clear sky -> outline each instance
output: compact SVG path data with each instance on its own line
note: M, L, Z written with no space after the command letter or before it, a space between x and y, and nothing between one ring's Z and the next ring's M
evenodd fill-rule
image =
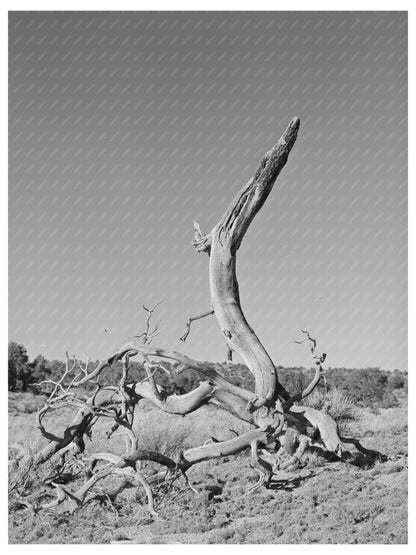
M63 359L65 353L105 358L126 338L142 331L145 317L141 304L164 298L157 315L162 331L153 343L168 348L175 348L201 360L224 360L226 352L218 325L213 317L195 323L185 346L178 340L189 316L209 309L208 259L191 247L193 218L208 232L216 223L237 191L250 179L263 155L276 143L292 116L302 119L298 139L269 199L250 227L239 251L237 268L243 311L277 365L310 365L307 349L293 343L303 327L318 339L318 349L328 353L327 365L357 367L376 365L388 369L407 369L407 15L403 12L274 12L268 13L18 12L10 14L9 305L9 337L27 347L29 355Z

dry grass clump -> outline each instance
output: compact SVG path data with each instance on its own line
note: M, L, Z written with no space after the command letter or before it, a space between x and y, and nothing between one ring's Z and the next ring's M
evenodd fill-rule
M145 411L137 411L134 425L134 429L139 439L140 448L154 450L174 458L182 450L204 444L213 437L219 440L229 439L248 430L250 426L228 414L213 407L202 407L186 417L164 413L157 409Z
M165 414L157 410L145 412L146 413L139 412L135 419L134 430L139 440L139 445L141 449L146 449L156 451L173 458L183 449L191 432L191 427L189 422L180 417Z
M8 412L12 414L28 414L36 412L45 402L45 395L35 395L30 392L9 392L8 397Z
M33 496L41 487L45 469L41 469L34 465L34 456L35 452L31 448L25 447L20 444L12 444L9 448L8 457L9 455L8 466L8 496L9 510L12 511L18 508L26 507L30 507L30 501ZM26 501L29 501L28 505Z
M362 417L362 410L357 407L352 400L345 395L342 391L337 388L333 388L328 391L320 390L316 390L309 396L302 400L302 404L316 409L325 411L338 423L349 421L359 421Z
M179 415L165 413L155 408L151 408L144 404L136 410L133 429L138 439L138 448L159 452L171 458L176 459L181 451L204 444L213 437L219 440L230 439L249 430L251 426L222 411L218 411L215 407L202 407L185 418ZM124 430L120 428L109 439L107 435L113 423L108 419L102 419L95 426L91 437L92 442L86 441L87 455L92 452L109 451L121 455L125 452ZM61 422L60 431L65 427Z
M362 419L360 421L360 426L363 432L377 434L396 434L407 431L408 425L407 407L399 407L397 408L381 409L376 413L365 411L363 411Z

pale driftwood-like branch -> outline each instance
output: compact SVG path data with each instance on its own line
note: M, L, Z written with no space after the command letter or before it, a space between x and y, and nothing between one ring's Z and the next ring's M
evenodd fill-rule
M186 330L182 336L180 338L181 341L185 342L190 333L191 327L192 322L206 317L214 314L214 310L210 309L209 311L206 311L195 316L189 318L186 324Z
M267 458L260 456L259 449L259 441L255 440L250 443L251 451L251 466L257 470L259 474L259 479L257 483L247 491L248 494L252 493L264 485L268 487L273 474L273 468L267 460Z
M52 482L51 483L55 488L57 493L57 497L55 501L41 505L40 509L48 509L63 503L67 498L70 502L70 508L72 512L97 498L101 494L89 493L92 487L99 481L111 475L116 474L122 475L137 480L143 487L146 493L149 512L154 516L158 516L155 510L153 493L149 483L143 473L132 465L125 464L122 458L116 455L108 453L99 453L94 455L93 459L93 463L100 461L106 461L111 463L104 468L91 475L87 481L75 492L66 486Z
M90 421L91 421L93 414L91 409L84 408L79 410L69 425L65 430L62 437L60 438L56 436L52 439L44 433L45 437L50 440L48 444L37 453L35 457L35 464L39 464L49 459L49 458L68 446L78 436L82 436L86 430Z
M266 426L248 432L239 436L226 441L204 445L186 450L183 454L182 464L190 466L197 463L214 458L227 456L235 454L246 448L250 447L253 442L257 442L257 444L266 445L272 441L278 431L273 428Z
M271 151L266 154L252 179L235 197L218 224L213 229L208 238L204 237L199 227L194 232L194 243L198 251L207 251L210 257L209 270L211 304L227 344L232 350L239 354L255 378L255 391L257 398L254 403L255 407L275 403L278 394L277 379L275 367L267 352L253 330L247 322L241 308L236 271L236 253L251 222L266 200L278 175L286 163L289 154L296 140L300 122L298 118L294 118L279 141Z
M268 485L272 474L271 468L267 461L258 454L258 446L263 447L274 441L279 430L269 426L264 426L234 438L224 441L189 449L184 452L176 463L171 459L155 451L137 450L128 457L123 458L110 453L97 453L91 456L89 470L90 476L86 483L75 492L71 491L68 487L52 482L57 492L57 499L50 503L45 504L40 508L51 508L68 499L72 502L72 511L83 506L95 498L96 494L87 495L90 489L100 480L112 474L125 474L136 479L144 488L147 496L149 513L157 517L154 507L154 498L150 482L136 466L138 462L144 460L156 462L166 467L171 471L180 470L186 478L186 471L193 465L213 458L224 457L235 454L250 447L252 454L252 465L260 472L260 479L253 491L263 484ZM98 461L104 461L111 464L95 473L91 474Z
M75 493L67 487L53 482L50 483L56 488L57 497L55 501L45 504L41 508L51 508L69 499L72 503L72 511L83 506L95 498L96 494L87 495L90 489L100 480L112 474L124 474L137 480L144 488L147 496L149 513L157 517L154 507L154 498L150 482L136 466L138 462L144 460L156 462L166 467L171 472L177 470L181 471L186 478L186 471L192 466L205 460L232 455L250 447L252 454L252 465L260 472L260 479L253 491L263 484L268 485L272 474L271 467L267 461L258 454L258 446L266 447L271 441L275 441L276 435L280 430L269 426L264 426L234 438L224 441L189 449L183 452L176 464L172 459L154 451L142 450L137 450L128 457L123 458L110 453L97 453L90 457L89 478ZM91 474L98 461L104 461L111 464L95 473Z
M144 333L140 335L143 339L143 343L150 343L154 337L158 334L159 325L157 323L152 331L150 328L150 323L153 315L156 309L163 301L156 301L152 308L149 308L143 305L143 309L148 313L146 320L146 327Z
M160 398L154 394L151 386L147 383L135 384L135 393L141 397L149 400L157 407L165 412L173 414L189 414L198 408L210 399L216 388L215 384L206 381L200 383L198 387L190 392L182 395L172 395Z
M120 359L128 353L145 355L149 357L158 357L174 361L178 363L176 370L177 373L190 369L196 370L222 389L248 401L254 398L254 394L246 389L233 385L207 363L198 361L176 351L156 347L142 344L139 338L133 337L125 342L116 352L114 355L107 360L107 366Z
M198 252L209 252L211 247L211 234L205 235L202 233L200 225L195 221L193 223L193 231L194 229L192 244Z
M312 442L311 438L305 435L300 434L298 438L299 445L293 455L286 461L279 464L278 470L284 470L297 463L300 462L301 458L303 455L306 449Z
M95 416L106 416L113 417L117 425L123 424L121 417L113 407L116 402L123 406L121 414L126 414L125 402L135 404L142 398L148 399L156 406L165 412L176 414L188 414L209 401L219 403L222 407L250 423L254 422L253 416L247 409L247 402L253 397L252 393L230 383L212 368L205 364L191 359L178 353L143 345L138 338L134 338L117 351L117 355L112 357L113 361L123 358L126 354L140 352L147 356L156 356L175 360L185 367L197 369L209 379L201 383L198 387L192 391L183 395L174 395L166 396L156 383L142 383L132 384L123 392L116 388L103 388L84 402L61 437L49 433L42 427L43 433L50 441L36 456L36 464L40 463L66 448L73 441L84 433ZM136 440L134 434L130 439L130 451L136 446ZM107 361L99 366L103 368L109 365L111 361ZM132 431L126 426L127 434ZM94 379L99 374L94 373Z
M115 419L119 424L123 425L124 423L119 414L116 406L127 402L128 405L135 404L139 399L132 389L127 387L121 395L119 388L109 386L104 388L98 389L89 397L84 401L75 398L73 403L66 403L79 408L70 423L63 432L61 437L46 431L42 423L42 419L47 411L61 407L52 405L52 398L48 403L40 412L41 418L38 417L39 426L42 433L50 442L36 454L34 459L36 464L40 464L54 455L62 452L74 441L78 441L83 450L83 436L88 430L91 423L96 416L106 416ZM135 445L131 436L133 450Z
M306 406L294 405L289 409L288 414L293 416L298 420L302 418L306 420L305 426L309 423L311 424L319 430L321 438L326 448L330 451L341 457L344 449L342 442L338 434L337 425L335 421L327 414L321 411Z

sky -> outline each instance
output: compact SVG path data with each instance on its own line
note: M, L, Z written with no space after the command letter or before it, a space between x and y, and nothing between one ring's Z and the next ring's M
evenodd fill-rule
M276 365L311 366L307 347L294 343L306 328L317 340L317 350L326 352L328 367L368 367L407 370L407 14L398 12L11 12L9 18L9 339L24 344L31 358L41 353L48 359L63 359L66 353L98 359L110 356L125 339L143 331L146 315L142 307L163 299L154 321L160 323L160 334L152 342L157 346L179 350L199 360L224 361L226 350L218 324L213 316L194 323L186 344L179 341L188 317L210 309L207 255L196 253L191 244L193 219L207 232L217 223L235 194L253 175L263 155L276 143L291 119L299 116L301 126L296 144L267 201L251 225L238 252L237 269L243 311Z

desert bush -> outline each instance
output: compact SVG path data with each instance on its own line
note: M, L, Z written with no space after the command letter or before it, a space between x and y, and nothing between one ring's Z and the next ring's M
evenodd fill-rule
M293 395L299 393L304 390L307 385L311 380L311 372L302 367L290 367L286 368L281 366L277 367L277 371L280 383Z
M388 385L390 389L402 389L407 388L408 378L407 373L396 370L398 369L394 370L389 380Z
M10 446L8 454L9 455L8 466L8 490L9 510L12 511L17 508L23 506L30 507L25 503L26 499L30 503L31 498L42 492L43 480L45 476L45 469L42 469L34 464L34 451L29 447L24 447L19 444Z
M183 449L191 430L188 422L179 420L179 418L174 416L170 418L169 416L154 410L146 412L140 412L134 424L134 428L140 443L140 448L156 451L173 458Z
M26 349L24 346L13 341L8 343L8 389L11 391L26 391L30 376L29 361Z
M386 408L384 409L398 407L399 405L397 398L392 391L388 390L387 390L379 404L380 408Z
M45 400L44 396L35 395L31 392L9 392L8 399L9 402L8 407L9 413L33 413L37 411L43 404Z
M30 448L21 446L20 444L14 444L10 446L8 456L9 456L8 467L9 494L13 491L17 489L22 492L27 488L31 487L34 477L31 471L34 469L33 460L33 452Z
M311 395L302 400L302 404L309 406L318 410L325 410L337 423L355 420L360 420L362 412L349 397L344 394L339 388L333 388L328 391L316 389Z
M407 393L407 373L397 369L390 373L373 366L365 369L329 368L327 375L328 386L337 388L353 401L365 407L377 406L390 407L396 406L395 396L388 393L401 388ZM14 342L9 342L9 391L25 391L29 389L35 393L50 393L52 384L37 385L45 379L59 380L65 369L65 363L58 360L50 361L39 355L30 363L25 347ZM190 391L199 385L201 377L197 371L189 370L178 375L172 372L170 376L158 370L157 381L168 394L182 394ZM308 370L302 367L290 367L276 366L280 383L293 395L303 390L310 381L313 370ZM254 392L254 378L246 366L240 363L210 363L232 383ZM116 385L122 376L122 364L118 362L100 374L103 385ZM142 363L130 360L129 381L134 383L146 379L146 373ZM172 370L172 365L164 360L163 365L168 370ZM100 361L91 361L90 368L96 367Z
M330 387L337 387L349 398L354 402L364 406L369 407L378 403L382 400L388 385L389 377L389 372L381 370L376 367L370 367L362 369L330 369L328 372L327 380Z

